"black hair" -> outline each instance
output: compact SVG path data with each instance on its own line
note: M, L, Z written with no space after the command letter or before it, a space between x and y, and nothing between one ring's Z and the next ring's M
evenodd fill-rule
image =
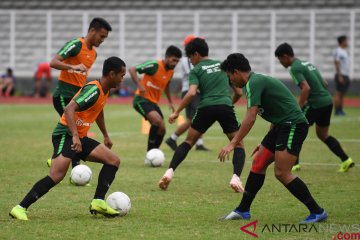
M13 72L12 68L8 67L7 70L7 75L9 76L13 76Z
M222 62L221 66L221 70L225 72L227 72L234 73L235 69L240 71L243 72L249 72L251 71L251 67L248 60L243 54L239 53L235 53L228 55L227 59Z
M285 43L280 44L275 51L275 57L281 57L285 55L287 55L291 57L294 57L294 53L293 48L289 44L285 42Z
M345 41L347 40L347 36L343 35L342 35L337 38L338 44L340 44Z
M182 53L180 49L178 47L171 45L167 48L167 49L165 53L165 57L175 57L180 58L182 57Z
M102 75L105 76L109 76L107 75L111 72L109 71L113 71L116 73L120 72L122 68L126 68L126 65L124 61L117 57L113 57L115 56L109 58L104 61Z
M203 57L207 57L209 52L209 48L205 40L201 38L194 38L193 40L188 43L185 47L185 51L188 58L189 57L197 52L198 52L199 55Z
M103 28L108 31L112 31L112 27L110 25L105 19L101 18L94 18L90 23L88 30L89 32L91 28L93 28L97 31L99 31Z

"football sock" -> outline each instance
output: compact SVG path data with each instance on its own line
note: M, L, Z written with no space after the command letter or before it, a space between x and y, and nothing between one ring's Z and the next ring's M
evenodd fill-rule
M94 199L104 199L107 192L115 177L118 167L111 165L104 164L99 174L98 181L98 183L94 197Z
M241 212L245 212L250 211L250 207L257 193L261 188L264 182L265 178L265 174L258 174L250 171L250 173L248 177L242 199L239 206L235 209Z
M171 139L175 141L177 140L178 136L174 133L171 134Z
M192 146L186 142L184 142L178 146L175 151L173 157L169 166L169 168L172 168L174 172L175 170L186 157Z
M165 135L165 133L161 135L156 134L158 135L156 135L155 146L154 144L155 148L159 148L162 142Z
M72 168L73 168L80 164L80 159L79 158L75 158L73 159L72 160Z
M54 181L48 176L45 177L37 182L25 197L20 203L19 205L24 208L28 208L29 206L35 202L45 194L53 187L56 185Z
M306 185L300 178L296 177L295 179L286 185L286 188L299 200L308 208L311 213L315 213L318 214L323 212L323 210L316 202L311 195Z
M334 154L338 156L342 161L346 161L349 157L348 156L343 150L339 142L334 138L335 137L329 136L324 142Z
M238 147L234 149L232 162L233 164L233 173L237 175L238 176L240 176L244 166L245 160L245 152L243 148L240 148Z
M151 127L149 133L148 142L147 151L152 150L150 149L156 148L156 141L158 134L157 134L159 127L154 125L151 125Z

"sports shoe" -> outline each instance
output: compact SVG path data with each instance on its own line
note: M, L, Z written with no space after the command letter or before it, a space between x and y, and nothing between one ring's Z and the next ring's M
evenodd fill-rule
M235 210L226 215L218 219L221 220L240 220L238 219L250 220L251 216L250 212L249 211L245 212L241 212L237 210Z
M100 214L104 215L106 217L115 217L119 215L120 213L109 206L104 200L100 199L93 199L90 205L90 213L95 215L99 213Z
M168 146L174 151L176 150L177 146L177 144L175 140L173 140L170 136L167 140L166 138L166 141L165 141Z
M51 167L52 159L50 158L48 159L47 160L47 166L50 168Z
M196 145L196 151L211 151L203 145Z
M232 189L236 192L244 192L244 188L240 179L236 174L233 174L232 178L229 184Z
M349 157L347 160L341 163L340 168L338 171L339 172L347 172L350 168L354 167L355 164L351 158Z
M169 168L165 173L161 179L158 184L159 186L162 190L166 190L172 179L174 175L174 172L172 168Z
M9 214L9 216L10 216L15 219L22 220L28 220L27 213L27 212L26 208L24 208L19 205L18 205L14 207Z
M300 164L297 164L292 167L292 171L296 172L294 171L300 171L301 167L300 169Z
M313 213L312 213L303 221L300 223L308 223L321 222L326 220L328 216L325 210L323 210L323 212L319 214Z

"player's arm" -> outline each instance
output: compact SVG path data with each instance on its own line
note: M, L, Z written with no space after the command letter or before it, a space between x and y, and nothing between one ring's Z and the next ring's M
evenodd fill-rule
M303 107L306 103L310 92L310 88L311 89L306 80L304 80L300 82L298 86L300 87L301 91L300 96L298 102L299 105L302 109Z
M230 142L228 145L223 148L222 149L217 157L221 160L219 161L224 161L226 156L230 155L229 154L241 140L243 140L245 137L249 132L255 123L258 110L258 106L253 106L249 108L248 109L246 115L243 121L242 121L240 129L237 132L234 137Z
M198 87L197 85L190 85L189 89L185 96L183 98L180 104L176 110L170 115L169 119L169 123L174 123L174 122L178 117L181 111L188 105L189 105L192 100L196 95Z
M242 88L238 88L234 86L232 86L233 92L234 90L234 96L233 94L232 101L234 105L237 101L239 101L239 100L243 94L242 92Z
M335 68L338 79L341 84L345 83L344 82L344 79L341 73L340 66L340 58L336 52L335 55L335 61L334 59Z
M75 120L75 113L78 109L79 111L79 105L73 100L71 100L69 104L65 107L64 112L67 124L68 127L72 135L72 138L73 144L71 145L71 149L77 152L81 152L82 150L82 145L80 141L76 125Z
M143 95L145 93L145 89L142 84L141 81L142 80L138 77L136 68L134 67L136 66L133 66L128 70L131 78L136 85L139 90L141 95Z
M76 40L72 40L65 44L50 62L50 67L51 67L58 70L70 70L82 72L87 72L87 69L85 65L81 63L82 64L74 65L64 63L64 60L68 58L68 57L72 57L77 56L80 52L82 47L82 43L80 41Z
M166 96L168 100L169 106L169 107L173 113L175 110L175 108L174 108L171 96L170 89L170 80L169 82L164 90Z
M104 139L104 145L110 149L112 148L113 144L108 134L105 123L104 115L104 111L102 110L99 114L96 120L96 122L103 135Z

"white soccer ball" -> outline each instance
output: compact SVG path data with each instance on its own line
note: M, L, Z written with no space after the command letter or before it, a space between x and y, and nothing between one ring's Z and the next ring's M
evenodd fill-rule
M73 183L78 186L83 186L89 183L92 177L92 172L90 168L88 166L84 165L78 165L72 169L70 178L71 178L72 183Z
M149 162L151 166L156 167L161 167L165 160L165 156L163 152L159 149L152 149L147 152L145 162Z
M108 196L106 200L107 204L112 208L120 212L120 216L125 216L129 211L131 207L131 203L130 199L125 193L121 192L114 192Z

